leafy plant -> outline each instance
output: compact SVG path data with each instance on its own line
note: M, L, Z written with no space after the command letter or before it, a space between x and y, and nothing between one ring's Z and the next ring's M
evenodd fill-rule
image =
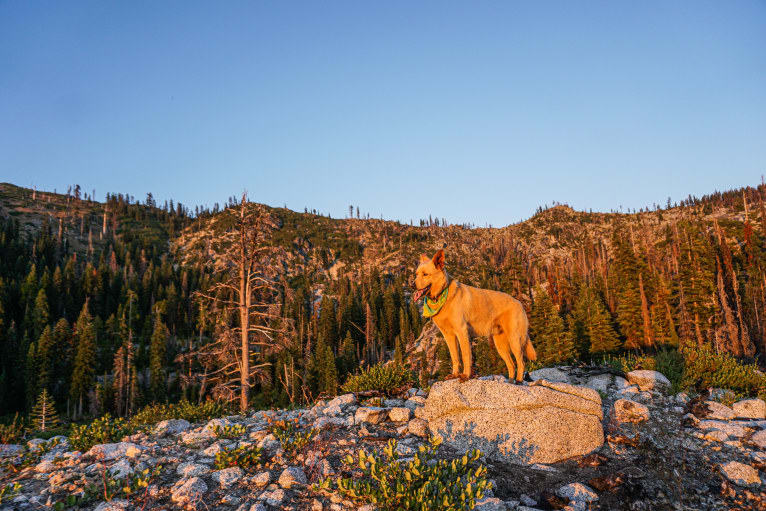
M18 442L23 438L24 432L24 427L23 420L19 418L19 414L16 413L12 421L8 424L0 424L0 443L5 444L10 444Z
M94 445L119 441L123 437L132 433L133 429L126 419L111 417L108 413L102 417L94 420L88 424L78 425L73 425L69 435L69 441L72 448L84 452L88 450Z
M13 484L5 485L0 488L0 505L5 501L9 501L13 497L20 492L21 486L18 482Z
M270 417L267 418L269 424L268 429L280 442L282 448L286 453L294 454L303 450L314 439L318 432L314 427L305 431L301 431L298 426L298 420L296 419L290 421L282 420L274 420Z
M323 479L314 490L336 490L342 495L355 501L379 505L387 509L414 511L428 511L436 509L447 511L466 511L474 508L477 500L483 498L485 491L491 488L491 484L487 479L487 470L485 466L477 463L481 455L480 451L474 450L460 458L449 460L437 459L435 453L441 440L432 438L429 444L420 446L418 452L409 461L400 461L396 449L396 442L391 439L384 449L382 456L361 450L355 458L349 455L343 460L349 470L361 470L361 479L340 476L335 479Z
M731 389L738 396L753 396L766 394L766 375L759 370L755 364L744 364L728 353L715 353L711 347L706 346L700 347L692 345L687 345L682 348L685 364L682 383L683 388L693 388L699 390L705 390L712 387L717 388Z
M414 381L413 373L408 369L400 365L379 363L364 370L360 374L351 375L342 387L343 392L353 392L378 391L388 396L394 395L412 385Z
M258 467L261 463L261 459L263 451L259 447L245 446L231 449L224 449L216 454L214 465L217 470L237 466L246 471L251 471Z
M227 404L211 400L198 404L184 400L174 404L160 404L148 405L140 410L130 418L130 423L135 429L139 429L146 425L152 425L164 420L175 419L182 419L192 422L199 422L226 415L230 411Z
M98 500L110 501L117 497L124 497L130 499L138 495L143 489L145 498L150 483L159 476L162 466L156 466L153 470L147 469L135 472L127 476L118 478L110 475L105 467L102 468L102 477L100 482L91 484L86 488L83 500L87 502ZM75 504L82 504L82 501Z
M225 425L224 426L214 425L212 429L213 434L216 438L225 439L234 439L238 438L242 436L246 433L246 429L244 425L238 424L229 426Z

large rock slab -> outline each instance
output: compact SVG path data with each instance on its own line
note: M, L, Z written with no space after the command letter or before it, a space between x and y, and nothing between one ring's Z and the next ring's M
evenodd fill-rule
M538 379L533 385L517 385L495 381L471 380L462 384L458 379L434 384L424 406L421 410L432 434L439 436L448 444L461 451L477 448L491 458L520 464L551 463L589 453L603 444L601 397L594 389Z

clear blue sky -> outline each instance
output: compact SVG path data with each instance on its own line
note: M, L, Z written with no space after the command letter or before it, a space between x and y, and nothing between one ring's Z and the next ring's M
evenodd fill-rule
M557 200L581 209L634 208L757 182L766 171L766 1L403 2L328 1L110 2L0 0L0 181L61 191L76 182L102 199L107 190L181 201L188 205L221 202L247 188L253 200L303 210L304 206L344 217L351 202L373 216L409 221L433 214L453 222L504 225L530 216L537 206Z

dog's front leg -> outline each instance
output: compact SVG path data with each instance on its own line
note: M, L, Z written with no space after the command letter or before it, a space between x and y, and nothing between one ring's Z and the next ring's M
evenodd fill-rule
M449 352L451 359L452 367L452 371L450 375L448 375L446 379L452 379L460 377L460 371L459 366L460 360L458 348L458 340L456 334L443 334L443 335L447 344Z
M463 327L458 333L459 343L463 366L463 371L461 374L461 380L470 379L472 376L472 355L470 341L470 337L467 328Z

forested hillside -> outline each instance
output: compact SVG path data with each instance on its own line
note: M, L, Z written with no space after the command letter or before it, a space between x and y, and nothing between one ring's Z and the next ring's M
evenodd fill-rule
M404 358L404 347L418 336L425 322L411 301L409 284L418 254L446 247L448 270L462 282L505 291L521 299L530 314L532 339L543 364L601 358L606 354L690 345L730 354L744 361L762 360L766 350L766 221L762 186L709 195L630 214L577 212L565 206L540 209L530 220L502 228L471 228L430 220L414 225L363 218L338 219L248 203L260 249L256 274L268 284L254 294L262 308L253 337L251 406L269 406L310 401L321 393L333 395L352 372L379 361ZM217 243L229 234L241 205L234 198L223 208L192 210L178 203L156 204L150 194L143 202L121 194L109 194L106 204L88 200L77 187L62 195L1 184L0 195L0 415L28 412L41 392L47 388L61 414L73 418L104 413L127 415L147 403L218 397L233 400L229 367L236 364L236 342L228 340L240 320L222 304L227 295L211 294L226 278L220 264L230 247Z

